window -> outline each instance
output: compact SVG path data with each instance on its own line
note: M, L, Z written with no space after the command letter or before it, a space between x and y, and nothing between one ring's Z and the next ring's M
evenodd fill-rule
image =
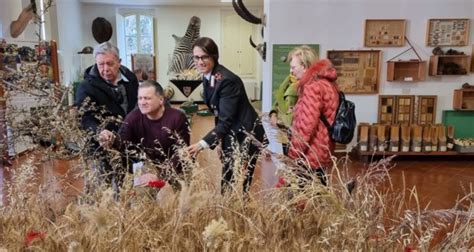
M122 32L118 32L117 35L119 36L118 40L124 42L122 43L119 42L119 49L123 52L121 52L123 64L130 68L132 67L131 60L131 55L139 53L142 54L154 54L154 24L153 15L149 14L145 14L136 12L129 12L125 14L122 14L122 18L123 24L119 25L118 29L122 29Z

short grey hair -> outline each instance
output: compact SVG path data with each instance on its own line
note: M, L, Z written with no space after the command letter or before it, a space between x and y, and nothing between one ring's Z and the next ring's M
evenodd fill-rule
M96 57L96 56L100 54L111 53L115 55L119 60L120 58L119 49L111 43L109 42L104 42L96 46L95 47L93 53L95 59Z

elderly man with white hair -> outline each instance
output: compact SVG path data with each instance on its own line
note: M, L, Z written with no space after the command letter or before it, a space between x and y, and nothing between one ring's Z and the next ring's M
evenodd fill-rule
M138 81L135 75L127 68L121 65L121 61L118 48L109 42L105 42L96 46L94 49L95 64L86 69L84 75L84 79L80 85L76 94L75 104L81 112L81 127L90 134L90 154L99 163L95 166L99 169L101 175L105 175L106 182L115 186L121 179L117 179L116 173L119 171L112 169L106 152L104 152L94 137L101 131L106 129L116 133L120 127L121 120L131 111L136 107L138 90Z

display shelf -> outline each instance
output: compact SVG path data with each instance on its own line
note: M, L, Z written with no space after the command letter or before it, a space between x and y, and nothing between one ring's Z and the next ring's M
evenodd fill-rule
M391 61L387 62L387 81L415 82L420 81L424 81L426 73L426 61L411 60L409 61Z
M453 109L460 110L470 110L474 111L474 89L456 89L455 91L454 89L453 100Z
M429 76L446 75L468 75L470 68L471 60L470 56L466 55L439 55L435 56L430 56Z
M380 151L360 151L359 148L354 148L357 156L361 161L368 162L370 157L389 157L394 155L398 157L409 156L411 156L416 157L414 156L423 157L432 157L449 156L453 156L474 157L474 153L459 153L455 151L448 151L442 152L442 151L420 152L402 152Z

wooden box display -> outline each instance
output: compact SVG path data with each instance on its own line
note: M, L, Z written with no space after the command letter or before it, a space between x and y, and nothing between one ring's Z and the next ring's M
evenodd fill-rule
M439 55L435 56L430 56L429 76L444 75L465 75L469 73L471 61L470 56L466 55Z
M410 124L413 122L414 102L414 96L412 95L399 95L401 96L396 96L396 109L394 119L394 124Z
M364 47L399 47L404 46L405 42L404 38L405 36L405 31L406 21L403 19L367 19L365 22L365 26Z
M387 81L403 81L407 82L420 81L424 81L425 79L426 65L426 61L412 60L408 61L387 61Z
M437 96L429 96L419 95L417 101L418 101L417 112L417 124L421 125L434 124L435 124L436 116Z
M453 108L459 110L474 110L474 89L457 89L455 90L454 91L453 104Z
M426 41L427 46L467 46L469 42L470 20L466 18L467 19L429 19L428 23Z
M381 56L381 50L331 50L327 52L327 58L331 60L338 74L338 78L337 82L341 91L352 94L365 94L378 93L379 79L379 68Z
M395 109L395 105L396 99L395 101L395 96L385 95L381 95L380 94L379 99L378 124L392 124L394 121Z

